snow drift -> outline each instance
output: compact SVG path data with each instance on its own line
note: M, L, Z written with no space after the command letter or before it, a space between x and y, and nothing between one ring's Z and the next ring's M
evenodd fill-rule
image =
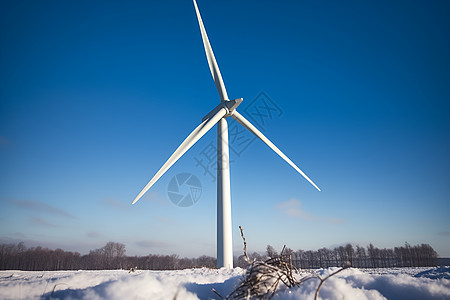
M125 270L99 271L58 271L50 272L8 271L0 271L0 299L6 299L169 299L221 299L211 289L215 289L220 295L226 296L242 281L245 270L240 268L219 270L202 268L173 271L139 271L131 273ZM319 299L420 299L450 299L450 268L408 268L386 269L347 269L327 280L320 289ZM319 279L312 279L305 282L300 286L290 289L280 289L273 298L277 300L294 299L314 299L314 294L319 283ZM329 268L315 271L318 275L325 276L333 272L337 268ZM309 271L303 271L299 276L305 276Z

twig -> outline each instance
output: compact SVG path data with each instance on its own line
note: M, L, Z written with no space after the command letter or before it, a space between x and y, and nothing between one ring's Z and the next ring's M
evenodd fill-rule
M319 278L320 282L320 283L317 289L315 294L315 298L313 299L317 300L318 298L319 291L323 283L329 278L350 267L352 267L351 266L350 262L346 262L342 267L342 268L330 274L323 279L319 276L317 274L317 278Z
M212 291L222 299L223 299L225 298L213 288Z
M56 287L59 285L65 285L69 286L69 284L63 283L58 283L56 284L55 284L50 295L50 299L52 297L54 292L55 292Z
M180 287L178 287L176 292L173 298L173 300L177 300L180 289Z
M136 272L137 268L138 269L137 265L136 267L131 267L128 273Z
M246 259L247 262L250 263L251 263L251 262L248 256L247 251L247 245L245 237L243 231L243 229L240 225L239 227L244 244L244 255Z

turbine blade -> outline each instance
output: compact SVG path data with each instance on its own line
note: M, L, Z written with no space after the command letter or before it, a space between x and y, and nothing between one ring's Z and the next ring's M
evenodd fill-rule
M227 112L225 108L222 108L213 116L209 119L203 121L183 142L175 151L165 163L133 201L132 204L135 204L168 169L188 150L205 134L223 117L225 116Z
M251 132L270 147L273 150L282 158L288 163L307 180L318 190L320 191L320 190L316 184L302 171L283 153L267 138L254 126L246 119L239 113L235 110L233 114L232 113L232 117L244 127Z
M216 60L211 46L201 17L197 4L195 0L193 0L196 12L201 33L205 51L210 70L212 75L221 100L225 101L229 100L221 74Z

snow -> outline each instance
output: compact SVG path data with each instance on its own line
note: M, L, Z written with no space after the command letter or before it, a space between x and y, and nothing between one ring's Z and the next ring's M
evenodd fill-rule
M416 277L424 277L433 279L437 279L441 278L450 279L450 267L439 267L441 268L436 268L427 270L419 273L414 276Z
M211 290L214 289L223 296L228 295L242 280L245 270L239 268L231 269L210 269L203 268L172 271L157 271L139 270L130 274L127 270L34 272L24 271L0 271L0 299L154 299L221 299ZM450 299L450 267L441 267L439 268L402 268L380 269L364 269L348 268L325 281L320 290L319 299L406 299L410 300L419 299ZM290 290L281 288L273 298L277 300L296 299L314 299L314 295L320 280L315 278L305 282L301 285ZM332 268L312 271L304 270L297 277L302 277L314 272L323 278L337 269Z

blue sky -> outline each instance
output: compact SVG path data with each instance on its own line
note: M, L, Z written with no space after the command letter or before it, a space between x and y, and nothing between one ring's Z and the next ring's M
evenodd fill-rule
M264 117L262 132L318 184L322 191L316 190L262 142L256 139L239 153L232 153L231 173L234 252L240 255L242 247L238 226L244 226L250 251L263 251L268 243L279 249L285 244L294 249L315 249L348 243L392 247L404 244L430 243L442 257L450 257L450 118L450 4L446 1L245 1L197 1L230 98L245 98L239 109L245 117L259 121L252 111L261 104L258 94L263 91L278 109L277 114ZM86 253L112 240L126 244L128 254L175 253L184 256L215 255L216 233L216 183L196 162L216 138L216 129L212 130L166 173L136 205L131 206L131 201L184 139L220 101L208 67L192 2L187 1L64 1L2 1L0 11L0 79L0 239L4 242L24 241L30 246L38 244ZM168 182L179 173L191 173L201 181L202 195L195 205L182 208L171 203L167 195ZM230 127L237 125L229 118Z

